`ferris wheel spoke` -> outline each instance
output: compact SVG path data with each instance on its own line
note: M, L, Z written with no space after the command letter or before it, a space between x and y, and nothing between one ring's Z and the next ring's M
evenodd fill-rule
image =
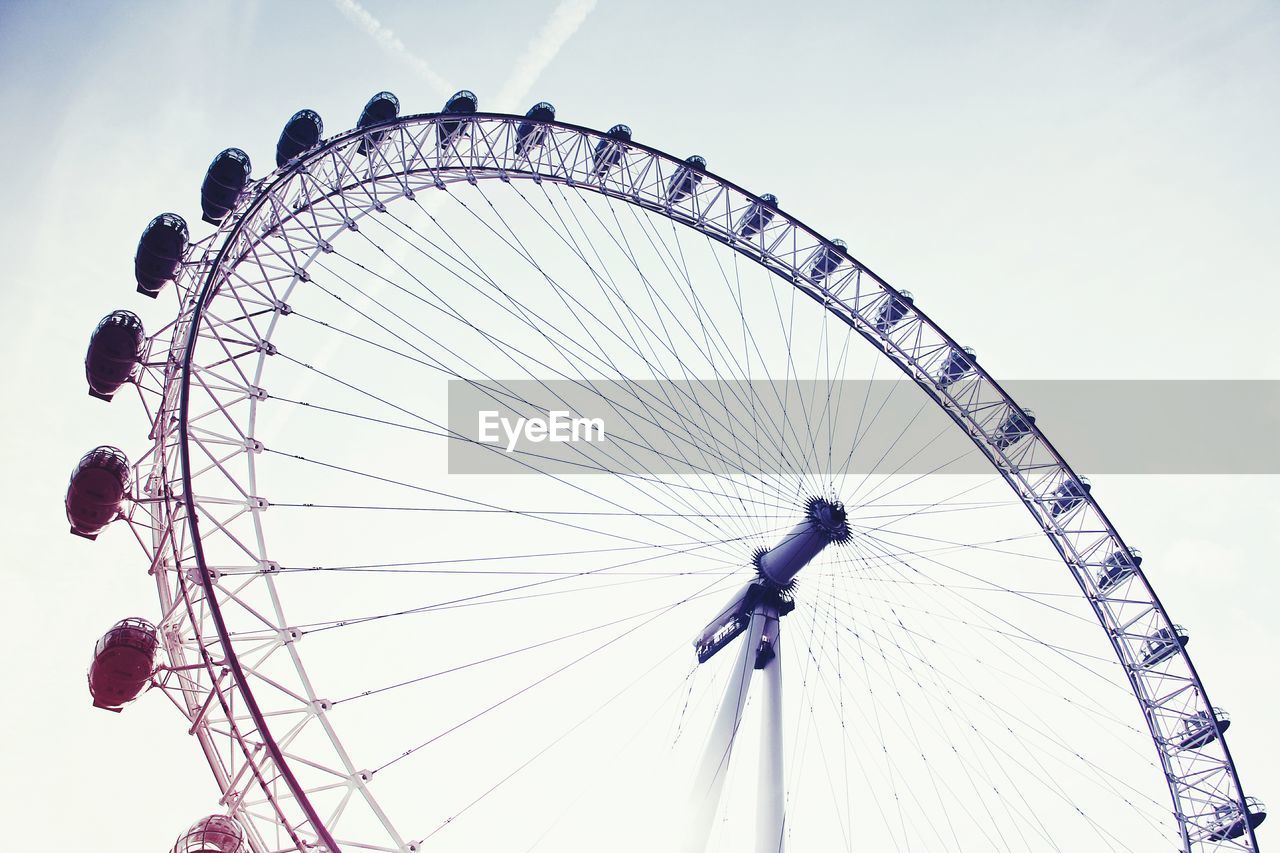
M660 321L662 315L659 306L670 310L670 303L655 292L652 281L639 261L637 251L627 237L616 210L611 204L608 211L617 229L606 227L602 220L598 220L611 240L617 245L639 280L644 285L646 295ZM785 434L782 425L764 418L764 424L771 428L765 435L770 444L761 454L758 441L761 432L756 431L757 449L755 457L762 465L762 470L776 477L783 477L787 472L784 466L787 459ZM645 329L654 339L662 343L681 366L687 379L690 375L682 360L676 355L667 323L660 322L661 334L649 327ZM775 402L781 403L773 380L765 380L774 395ZM644 223L643 214L629 208L632 218L639 223ZM623 307L632 311L629 300L622 300ZM672 316L677 328L683 328L678 317ZM696 338L689 337L693 344L697 345ZM740 406L743 400L739 397L736 401ZM747 385L754 392L755 385ZM734 363L730 357L728 364Z
M1038 544L1040 538L1038 533L1029 533L1005 536L977 541L967 541L945 537L931 536L904 530L885 529L876 531L876 537L887 546L893 546L895 536L932 546L920 545L914 548L915 553L923 554L934 553L950 553L979 551L1001 556L1016 557L1030 561L1051 562L1055 559L1048 555L1002 547L1019 543ZM852 529L859 530L858 526L850 524Z
M523 653L540 649L646 617L666 610L670 605L664 605L627 616L576 630L445 668L409 678L387 685L367 689L334 701L335 706L341 704L379 695L387 692L421 684L427 681L519 655ZM698 595L693 600L704 596Z
M927 753L921 742L920 726L916 724L917 714L906 704L907 694L902 685L919 684L919 677L911 671L910 662L904 656L897 660L889 654L885 644L888 640L898 651L902 651L895 640L863 622L855 615L838 621L833 619L834 631L839 632L841 623L848 626L847 630L857 633L869 632L874 641L874 651L879 658L888 681L888 686L896 700L900 714L887 714L892 726L910 739L922 761L928 762ZM1008 845L1000 829L1001 821L991 811L984 798L983 806L985 816L996 827L997 837L988 839L991 844ZM829 614L840 613L833 582L839 580L838 574L826 591ZM954 832L954 819L945 805L947 798L942 796L936 784L932 787L934 795L942 804L949 831ZM951 732L941 725L935 712L934 719L937 730L942 733L950 749L958 753L958 748ZM912 787L907 787L918 809L922 809L926 806ZM977 764L979 774L986 775L983 764L980 760ZM934 827L935 836L940 844L945 842ZM817 661L817 671L822 674L822 658ZM956 797L958 792L949 789L947 797ZM932 711L931 703L926 695L926 702ZM897 677L899 673L904 677L901 683ZM904 825L904 836L910 838ZM936 774L930 771L929 775L932 779ZM986 776L986 781L990 785L990 777ZM882 728L881 738L886 737ZM1006 812L1005 819L1012 817ZM896 775L905 775L899 770Z
M874 485L867 486L874 473L898 447L900 436L888 445L875 463L871 465L852 491L860 505L874 505L884 499L929 477L933 477L943 473L951 466L972 456L977 450L973 447L968 447L963 451L939 463L924 473L918 474L888 491L877 493L875 490L900 474L899 473L950 431L945 427L932 435L929 439L895 467L892 471L884 473ZM927 403L918 408L903 431L905 434L926 409Z
M817 716L819 699L826 698L830 706L841 712L846 707L832 695L843 685L841 681L834 689L824 676L822 664L828 642L832 642L839 629L830 609L822 610L822 598L814 595L812 608L807 611L804 618L811 624L810 639L804 651L806 671L805 682L809 689L806 700L806 733L821 729ZM873 789L879 785L881 776L887 781L892 800L893 815L887 814L877 800L883 827L897 850L911 844L904 800L913 800L918 809L921 805L911 786L899 787L899 772L892 762L871 765L880 772L873 778L861 756L875 750L874 745L854 742L847 726L842 724L839 735L846 741L845 751L854 754L867 786ZM873 718L882 754L887 743L878 703L874 701L874 689L868 679L866 695L872 699ZM799 781L792 781L793 797L799 793ZM854 705L865 717L865 701ZM793 769L798 771L805 752L801 753ZM866 731L855 726L854 732ZM819 750L820 755L825 754L824 748ZM819 623L824 629L818 632Z
M576 787L577 795L564 804L559 813L548 823L547 827L532 843L525 852L530 853L542 845L549 835L580 802L587 793L597 793L596 788L599 780L594 777L588 777L579 781ZM653 711L636 726L628 738L614 738L617 743L611 754L609 763L613 762L638 739L639 735L650 725L665 706L673 701L685 687L685 682L679 682L655 706ZM602 709L649 676L659 665L683 650L683 646L678 646L663 659L644 672L597 710Z
M723 262L714 248L713 242L708 237L704 244L732 303L742 336L742 355L740 359L735 357L733 344L720 334L725 353L725 362L731 366L740 361L741 367L738 377L747 390L749 401L746 408L753 413L759 410L760 401L756 389L757 383L763 381L773 384L762 365L762 379L753 379L752 355L762 362L759 343L755 338L744 307L740 266L736 255L732 258L733 278L731 282ZM778 469L773 469L763 464L760 422L762 418L752 417L747 419L755 458L762 461L761 470L775 475L780 472L780 459ZM773 443L770 448L776 448L777 444L771 430L767 437ZM731 433L736 444L738 440L736 430ZM834 382L835 376L828 373L829 381ZM846 353L847 345L852 336L846 336Z
M504 775L499 776L498 781L468 802L435 829L423 838L424 842L452 824L459 817L496 792L522 771L541 759L554 748L559 745L657 671L659 666L684 650L684 644L679 644L647 669L643 671L611 696L581 717L574 723L533 753L526 760ZM647 726L665 703L671 700L678 690L678 686L671 690L636 728L633 733ZM590 785L592 780L583 780L582 786ZM617 748L620 752L630 739Z
M805 646L802 656L804 667L799 695L804 711L797 719L792 741L798 745L797 754L793 759L788 787L788 807L793 808L799 797L799 770L803 765L808 741L817 725L815 709L817 674L813 671L818 657L816 637L819 623L824 627L820 642L824 644L829 640L838 644L838 632L834 631L834 622L829 619L820 620L821 614L815 610L805 614L802 618L810 627L804 634ZM851 755L859 774L870 788L878 784L879 776L874 779L863 757L863 744L857 744L858 750L849 749L853 744L849 723L850 713L839 695L836 704L840 726L840 735L845 747L842 751L842 780L844 784L844 806L848 816L840 822L846 850L853 850L853 798L850 785L849 762ZM882 803L875 797L874 802L883 826L889 831L892 825ZM889 775L888 783L896 804L898 802L895 780ZM891 839L895 849L901 850L899 839L895 836ZM805 726L803 739L799 732L802 721ZM838 666L836 677L841 681L842 675ZM860 703L856 708L866 719ZM858 732L856 719L853 730Z
M754 445L753 459L761 465L764 473L777 477L784 475L781 464L784 460L783 448L784 440L780 425L768 419L751 418L750 423ZM585 207L590 212L605 238L619 248L641 282L648 283L648 278L620 227L616 229L608 227L590 204ZM746 345L748 340L755 344L741 298L741 283L739 278L737 291L730 290L744 334L743 378L750 379L751 352ZM755 384L748 381L747 388L751 395L750 405L746 407L753 412L757 411L756 405ZM610 205L610 214L615 225L621 226L616 210ZM731 372L736 360L730 355L725 360ZM630 301L621 298L617 301L630 312ZM613 292L621 297L621 292L610 276ZM657 339L651 328L645 327L640 330ZM768 448L761 448L762 435L770 443ZM779 400L771 380L766 380L774 392L775 400ZM755 356L760 357L759 346L754 345ZM740 396L735 401L740 406L744 402ZM588 240L588 245L597 246L597 242ZM653 302L652 289L649 288L650 301ZM762 433L761 426L769 428ZM581 199L582 192L575 189Z
M861 531L868 536L887 531L894 525L925 515L933 515L941 513L968 512L985 509L998 509L1007 505L1002 502L959 502L955 500L987 486L986 482L980 481L935 500L918 504L908 512L900 513L881 524L868 527L861 527ZM863 505L874 508L877 503L868 503Z
M927 502L893 504L876 501L859 503L856 508L858 515L850 517L851 522L869 522L887 520L893 523L899 523L923 515L935 515L943 513L971 512L994 509L998 510L1021 505L1020 502L1004 500L968 501L959 501L944 499ZM868 525L863 528L888 535L911 535L901 531L892 530L888 525L881 527L872 527ZM882 514L862 514L868 510L883 510ZM1031 539L1034 534L1023 534L1018 538ZM933 541L945 541L935 537ZM964 544L953 541L949 544Z
M471 441L424 417L413 413L415 417L432 426L421 427L364 414L311 401L293 399L273 394L273 401L299 406L306 409L350 418L381 426L404 430L431 437L459 441ZM726 497L726 493L701 488L692 484L669 481L629 471L623 472L603 466L567 461L564 464L576 464L593 472L616 474L633 480L650 483L667 491L681 489L715 496ZM753 497L741 497L743 504L752 503L762 508L778 510L790 510L794 507L771 504ZM355 391L353 385L328 374L321 374ZM538 454L522 451L521 457L544 458ZM743 513L717 513L724 518L739 516ZM691 511L688 516L697 516L701 513ZM702 513L705 517L712 514Z
M629 301L622 297L622 292L600 255L599 244L613 235L605 230L597 240L588 236L582 220L568 203L562 187L556 187L563 204L558 207L551 198L548 188L544 185L541 189L557 220L556 225L540 212L536 213L549 231L570 247L572 252L593 277L619 298L610 302L614 315L627 333L629 349L634 352L640 352L639 342L647 339L645 327L640 328L641 335L638 339L632 323L618 306L623 305L632 319L638 319L638 315L631 309ZM722 380L721 363L714 359L701 314L696 315L704 330L702 353L710 363L717 381L710 385L722 410L729 411L722 392L725 386ZM737 430L729 429L728 433L736 459L743 459L743 449L737 439ZM690 305L690 294L696 304L697 292L686 278L686 288L678 290L685 303ZM726 467L727 480L737 493L737 504L742 505L741 492L732 471ZM653 356L652 349L649 354L642 357L654 378L659 378L651 360ZM757 441L756 452L748 465L755 466L763 462ZM634 265L633 255L626 253L642 282L647 280L639 267ZM731 384L727 388L740 405L742 401ZM752 474L753 481L757 486L764 482L757 474ZM711 433L704 409L702 415L703 424ZM566 220L561 208L567 209L573 224ZM520 195L527 205L536 211L535 207L524 195ZM588 257L584 245L590 249L592 257ZM726 359L725 363L732 365L732 359ZM584 235L580 243L577 234Z
M933 598L935 592L944 591L958 599L971 613L993 621L985 623L989 629L999 632L1008 629L1021 636L1024 641L1046 645L1035 633L1019 626L968 596L965 589L935 579L918 566L923 563L954 571L954 567L936 558L916 554L912 560L903 560L896 556L887 557L883 546L876 541L858 543L857 547L865 555L861 561L862 565L877 568L905 568L925 579L925 584L914 584L925 594ZM1082 617L1044 599L1039 594L988 583L981 588L1006 594L1019 599L1037 604L1058 614L1083 621ZM1115 683L1091 670L1109 684ZM1014 647L1004 646L1003 650L1008 653Z
M662 322L662 331L669 350L675 352L684 345L673 338L672 327L680 337L680 341L688 341L713 371L715 380L723 387L719 363L715 359L706 330L697 287L688 274L686 266L671 247L672 242L682 252L680 233L673 228L671 242L657 232L658 227L650 215L631 206L624 208L641 227L647 243L671 282L673 291L679 296L679 302L662 299L648 276L642 273L636 261L637 253L625 238L625 231L619 230L627 247L627 255L646 286L646 292L657 313L659 304L670 314L672 323ZM770 450L778 454L779 473L800 477L805 476L802 467L796 464L788 449L785 432L779 424L778 436ZM695 322L682 323L672 307L679 304L695 309ZM685 379L692 380L694 375L683 360L679 360ZM692 330L696 327L702 332L702 343ZM724 364L732 366L732 358L724 358ZM618 214L611 205L611 211L616 222ZM785 470L782 464L791 463ZM740 397L736 401L740 406L742 401Z
M509 694L377 766L374 773L381 772L499 708L537 688L546 684L557 676L561 675L584 661L597 655L624 639L652 624L693 597L689 596L666 606L642 621L639 625L630 627L559 666L543 673L537 678ZM708 593L722 581L713 581L694 594L699 595Z
M385 404L403 413L408 414L433 426L438 426L429 419L371 393L364 389L359 388L352 383L346 381L313 367L296 362L300 366L307 368L328 378L351 390ZM550 475L551 477L577 491L587 494L591 494L590 492L586 492L582 486L575 484L569 483L562 478L555 475ZM699 518L706 520L708 513L699 513L695 511L688 514L689 518ZM525 459L516 458L512 460L518 464L525 465L530 465ZM708 532L714 532L714 527L707 527ZM628 482L630 478L622 477L624 482ZM622 506L620 503L612 502L614 506ZM292 361L287 355L282 357ZM660 502L665 507L670 505ZM401 485L412 485L406 483ZM637 487L632 483L633 488ZM696 494L695 497L701 496Z
M1062 757L1082 760L1075 747L1052 735L1052 730L1041 718L1030 722L1000 705L997 709L1005 724L1016 723L1020 730L1036 738L1049 741L1058 749ZM904 632L899 629L891 635L887 632L876 632L879 636L892 642L904 655L909 654L905 659L908 667L912 667L912 661L929 669L936 680L942 678L941 672L930 658L919 647L917 639L930 639L908 629ZM1095 764L1086 761L1085 765L1091 773L1094 782L1114 794L1119 793L1115 783L1130 790L1126 797L1136 795L1144 799L1147 805L1156 809L1161 805L1143 792L1124 783ZM1019 752L1027 755L1037 762L1037 778L1054 776L1053 772L1037 760L1042 751L1030 749L1031 742L1009 729L1020 739ZM912 641L913 649L908 653L894 637L901 634ZM988 698L975 694L977 700L991 708ZM1073 762L1063 761L1064 768L1078 771ZM963 683L948 679L953 684L965 688ZM969 725L976 733L977 729L970 717ZM1152 826L1158 825L1152 817L1147 817ZM861 620L856 617L852 621L860 624ZM945 687L947 691L955 698L949 687ZM973 692L970 686L965 692ZM1126 800L1132 805L1136 805L1130 800ZM874 632L874 628L867 629Z
M879 631L872 626L867 626L863 620L856 617L847 620L849 624L858 625L860 629L850 629L870 632L877 642L877 649L885 663L891 666L890 673L895 665L882 644L886 643L896 649L902 657L904 673L910 681L918 681L918 676L912 674L913 664L923 665L931 670L936 670L931 661L918 650L907 650L896 638L896 634ZM962 701L952 694L952 698L956 703L947 707L949 715L964 714ZM965 715L965 723L973 732L978 733L982 731L974 722L972 717ZM989 776L985 783L994 791L999 791L1000 783ZM1019 791L1013 778L1007 777L1005 782L1005 786ZM908 713L909 709L904 707L904 718L909 719L918 718L919 715ZM1007 763L1008 755L995 761L996 766L1001 767ZM1024 723L1026 730L1033 734L1038 733L1039 729ZM1011 825L1017 826L1015 815L1011 812L1005 815L1008 820L1015 822ZM987 739L979 733L976 740L985 744ZM1002 714L1009 720L1017 721L1016 717L1009 716L1003 709ZM978 701L990 705L984 696L978 695ZM1049 770L1041 766L1039 771L1048 776ZM901 701L903 695L899 688L895 692ZM927 693L922 693L926 702L931 702ZM1067 747L1067 754L1074 755L1074 751ZM1026 742L1021 742L1020 750L1026 747ZM1020 843L1024 846L1027 842L1024 837ZM996 751L1003 751L1002 747ZM1011 733L1017 734L1010 729ZM1027 769L1024 765L1022 769Z
M672 421L666 413L661 416L668 419L661 423L654 419L658 417L649 401L637 395L633 395L635 400L646 407L647 413L638 413L624 407L622 411L640 420L659 427L666 427L665 431L669 436L679 436L680 432L671 430L671 426L687 425L687 421L679 419L677 410L671 407L670 414L678 417ZM691 446L697 448L706 447L705 439L711 437L709 433L704 436L692 436L674 445L679 455L678 459L654 447L651 443L645 442L644 450L649 453L668 458L674 462L681 462L687 465L693 464L683 452L681 446ZM526 353L518 352L519 360L513 359L513 364L522 364L522 369L527 371L530 365L548 367L545 363L537 362L536 358ZM373 303L380 306L409 328L419 331L418 327L384 306L378 300L370 299ZM517 395L511 394L506 385L486 375L484 383L505 389L510 396L519 399ZM445 370L447 374L457 378L462 378L460 372ZM563 374L560 378L572 381L583 382ZM618 408L618 401L610 401L614 408ZM671 404L669 396L666 401L669 408ZM344 283L348 283L345 278L339 277ZM694 466L695 472L700 472L699 468ZM704 459L707 453L701 451ZM364 293L351 285L358 292ZM659 399L651 397L652 401ZM522 401L528 405L528 401Z
M635 338L632 334L630 341L624 341L612 328L609 324L605 323L588 308L576 300L570 305L569 300L573 299L552 275L534 262L528 252L521 250L519 256L531 264L538 276L546 280L556 294L570 309L570 317L581 326L591 339L599 345L599 339L584 324L587 318L596 320L601 330L611 334L628 349L631 354L641 355L648 367L654 371L654 378L666 381L670 379L668 375L656 373L655 362L648 357L643 355L635 344ZM582 348L579 343L579 349L573 353L573 358L566 358L566 365L576 366L581 361L589 363L600 358L588 348ZM617 314L619 304L635 318L639 316L625 300L609 303ZM577 257L587 265L589 271L595 276L595 272L580 249L575 250ZM665 401L673 413L681 412L668 394ZM520 309L522 314L526 316L535 313L522 303L516 303ZM655 333L654 326L648 325L642 331L651 338ZM678 351L671 343L669 335L667 335L668 351L673 355ZM559 231L552 227L552 233L563 241L566 237ZM691 445L693 449L701 451L704 445L692 441ZM546 324L540 324L538 328L540 334L547 335ZM516 302L508 291L502 291L508 301ZM486 223L486 227L496 233L497 228L491 224ZM467 207L468 212L479 219L479 215ZM503 238L508 247L512 246L511 239ZM608 362L602 361L600 366L608 367ZM659 303L653 303L656 310ZM660 311L657 315L661 321ZM684 396L688 395L680 395L677 400ZM507 231L512 230L507 225ZM696 465L694 470L700 470ZM676 363L683 364L682 360ZM710 431L706 435L710 437ZM605 351L600 347L601 352ZM684 414L688 415L685 409Z
M1057 670L1053 681L1046 680L1040 673L1041 658L1031 658L1027 644L1039 646L1056 656L1062 656L1091 676L1090 685L1076 690L1076 696L1093 697L1098 678L1109 687L1118 688L1116 680L1086 664L1080 657L1091 657L1047 643L1031 631L994 614L987 608L977 604L958 591L940 584L931 584L924 592L941 610L927 614L943 621L930 623L943 627L947 625L967 625L979 631L978 636L992 651L1007 657L1022 673L1002 671L1002 677L1013 679L1045 694L1046 698L1061 697L1061 679L1066 676ZM1074 707L1132 731L1136 729L1095 703L1083 703L1065 697L1065 701ZM954 610L947 601L938 599L934 594L935 589L945 589L958 595L965 608L982 622L976 625ZM990 635L994 633L1020 638L1021 644L1017 646L994 642ZM966 646L958 639L954 639L938 647L957 650ZM869 579L856 572L845 573L850 579L857 577L860 584L866 584ZM859 600L874 601L879 597L861 592L857 594ZM900 609L915 609L907 604L897 604ZM851 598L847 603L849 607L859 607ZM897 624L897 629L908 631L905 626ZM866 560L858 559L859 565L867 565ZM1015 656L1014 651L1024 652L1021 657ZM937 638L931 638L931 642L938 644ZM885 565L876 561L872 565Z
M1045 600L1043 596L1012 588L977 575L950 562L920 552L902 548L913 557L910 561L891 555L896 547L878 539L875 534L864 531L859 539L867 548L867 555L871 560L895 566L925 578L931 582L935 581L920 565L927 565L953 573L986 589L1008 594L1067 617L1088 624L1086 617ZM955 586L943 583L938 585L959 593ZM970 601L973 606L981 608L976 602Z
M696 554L697 550L708 546L700 544L673 552L683 556L700 556L704 559L713 559L717 564L707 568L687 570L677 574L648 574L637 577L627 576L627 580L608 580L606 584L585 588L576 587L543 591L545 587L585 578L613 578L612 570L671 557L672 552L612 564L563 575L559 574L537 580L481 592L388 611L303 624L296 627L313 633L336 628L344 628L387 619L460 608L541 598L551 595L570 595L597 588L633 585L639 583L673 579L679 577L720 576L723 581L741 577L741 567L734 563ZM508 593L524 593L532 588L540 591L508 597Z
M694 322L685 320L675 313L676 305L694 305L689 295L697 292L691 283L676 276L665 258L660 258L662 268L666 271L679 300L664 297L657 289L657 282L646 274L638 259L636 250L624 233L617 236L607 228L606 233L620 250L641 284L655 320L642 326L641 331L650 339L660 343L674 359L680 370L679 379L698 387L704 396L708 395L717 400L723 413L707 411L699 405L698 412L704 432L712 436L716 435L710 421L732 416L721 391L727 387L736 404L741 406L744 401L734 390L732 383L724 383L720 365L714 357L705 339L701 343L690 330ZM697 365L691 368L678 354L682 345L676 341L676 334L700 355L700 362L711 368L713 375L710 384L698 375ZM757 442L754 457L746 460L745 471L781 471L768 456L762 456ZM784 454L783 439L780 434L769 449L780 461ZM622 299L617 302L633 316L637 316L630 300ZM735 450L741 455L743 447L735 440L736 430L728 429ZM681 405L684 396L676 386L674 405ZM770 482L751 472L752 481L757 484ZM617 223L619 213L609 204L610 217ZM738 469L728 465L725 470L731 480ZM672 395L661 382L659 387L670 401ZM652 361L646 358L646 366L652 367L657 358L656 351ZM783 501L788 498L776 486L769 486L777 491ZM655 248L655 243L649 239L650 248ZM698 449L705 460L705 451Z

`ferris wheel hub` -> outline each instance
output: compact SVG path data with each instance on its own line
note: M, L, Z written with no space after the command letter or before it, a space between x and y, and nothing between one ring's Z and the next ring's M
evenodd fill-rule
M773 548L757 553L754 562L761 579L779 590L788 589L799 572L829 545L846 543L852 536L847 520L847 512L842 502L813 496L805 502L805 517Z
M805 517L772 548L757 550L752 560L759 576L744 586L705 628L695 643L699 663L704 663L749 627L753 613L767 611L774 621L795 609L793 594L796 575L829 545L846 543L852 535L847 522L847 512L841 502L812 496L805 502Z

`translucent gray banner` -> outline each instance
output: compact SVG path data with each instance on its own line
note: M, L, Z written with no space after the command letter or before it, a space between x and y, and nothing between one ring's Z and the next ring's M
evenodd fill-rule
M448 383L448 469L451 474L602 474L730 476L748 474L974 474L990 472L990 463L963 430L919 388L907 380L780 381L477 381L455 380ZM1003 384L1013 399L1034 411L1037 424L1070 464L1081 474L1280 475L1280 380L1020 380Z

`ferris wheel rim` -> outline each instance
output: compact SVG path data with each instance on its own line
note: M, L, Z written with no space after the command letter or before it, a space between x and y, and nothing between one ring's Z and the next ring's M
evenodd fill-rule
M269 741L268 748L288 780L291 776L287 759L275 744L270 727L253 700L250 682L241 669L221 614L209 568L203 554L202 535L198 529L197 497L192 487L191 452L188 417L193 365L209 298L234 266L226 267L236 237L276 188L283 186L302 170L371 133L385 133L410 127L438 124L445 116L440 113L424 113L346 132L330 139L272 173L242 198L216 234L217 254L203 263L205 271L195 287L195 298L189 308L183 307L192 331L185 342L179 378L178 443L182 474L182 499L191 528L196 562L219 639L229 658L237 691L246 699L261 735ZM837 313L831 305L839 297L822 298L793 277L789 283L820 303L878 349L936 402L969 436L1036 519L1043 520L1033 503L1012 479L1022 471L1001 452L999 460L983 442L983 434L974 421L961 419L956 412L944 406L940 396L949 392L928 371L913 371L889 350L896 345L888 332L880 332L862 321L859 312ZM1119 642L1099 612L1097 599L1091 596L1067 554L1046 527L1045 531L1065 564L1081 584L1081 593L1089 600L1101 627L1107 632L1117 658L1129 677L1135 698L1143 705L1143 714L1165 770L1185 848L1189 850L1193 841L1187 837L1187 824L1167 760L1163 742L1136 684L1133 669L1127 666ZM478 180L506 179L541 180L565 183L564 175L533 170L523 173L493 169L470 169L468 174ZM1029 434L1051 454L1065 478L1080 482L1080 477L1044 434L1040 426L1031 422ZM1109 538L1127 553L1131 552L1095 498L1086 492L1081 500L1104 525ZM1012 410L1021 411L1016 402L981 365L973 361L969 370L992 388ZM960 349L956 341L913 303L910 310L911 317L932 330L952 349ZM1166 626L1174 624L1140 566L1134 573ZM902 294L843 248L839 252L857 270L870 276L890 297ZM602 131L557 121L544 124L592 141L609 138ZM1178 652L1205 707L1213 708L1206 689L1187 652L1183 648ZM820 245L830 246L833 242L791 215L775 207L776 216L812 237ZM525 117L499 113L478 113L466 117L466 121L502 124L511 127ZM642 151L678 169L683 161L659 149L629 140L626 148ZM762 197L701 168L702 179L760 202ZM1219 739L1233 788L1244 801L1244 790L1224 737ZM781 272L732 241L719 241L740 255L754 261L785 281ZM647 208L679 224L697 229L688 219L673 215L674 204ZM639 199L608 192L586 181L575 185L630 204L640 204ZM323 842L333 844L319 815L312 810L307 816ZM305 791L298 788L292 792L304 809L310 807ZM373 205L362 206L355 220L376 210ZM1248 842L1256 849L1252 825L1247 828ZM259 355L258 372L266 355ZM257 412L255 401L250 411Z

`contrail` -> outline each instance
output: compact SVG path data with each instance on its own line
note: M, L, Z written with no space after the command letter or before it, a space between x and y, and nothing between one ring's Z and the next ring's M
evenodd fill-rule
M424 60L409 51L401 39L355 0L334 0L335 5L347 18L369 34L386 52L412 67L414 71L443 95L451 94L453 87L430 67Z
M495 109L507 111L518 111L521 103L541 74L552 61L568 40L573 36L596 5L596 0L561 0L544 25L531 41L511 72L495 100Z

